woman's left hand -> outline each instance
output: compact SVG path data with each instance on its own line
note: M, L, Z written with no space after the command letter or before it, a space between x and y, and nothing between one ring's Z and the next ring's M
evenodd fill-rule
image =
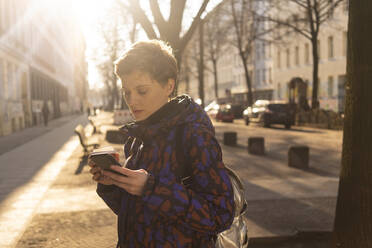
M113 184L114 184L119 187L122 188L131 194L140 196L142 193L148 178L148 172L143 169L136 170L132 170L124 167L115 166L111 166L110 169L120 173L121 175L116 174L109 171L104 170L102 171L103 175L107 176L113 179Z

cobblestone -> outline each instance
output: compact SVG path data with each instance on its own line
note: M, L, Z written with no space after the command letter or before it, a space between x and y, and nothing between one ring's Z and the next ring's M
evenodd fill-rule
M16 246L16 248L38 248L42 247L47 248L79 248L87 247L92 248L102 248L115 247L117 236L115 215L109 210L95 210L97 211L85 210L87 211L65 212L61 213L39 214L35 215L31 223Z

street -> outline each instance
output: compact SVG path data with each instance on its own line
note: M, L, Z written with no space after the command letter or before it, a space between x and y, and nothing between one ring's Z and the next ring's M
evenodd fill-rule
M292 235L299 231L332 231L338 184L338 177L341 159L342 135L341 131L326 130L298 127L288 130L279 125L272 128L263 128L254 123L246 127L242 120L235 120L234 124L215 122L217 136L222 144L223 132L228 131L236 131L238 135L237 147L222 146L224 162L234 168L245 184L248 203L248 218L250 223L249 230L250 237L267 237ZM287 167L288 149L290 145L306 145L310 147L310 169L306 171ZM253 136L260 136L265 138L265 157L247 154L247 139Z
M249 234L250 238L270 238L294 235L298 231L323 231L328 232L332 230L337 191L341 152L342 132L307 128L294 127L289 131L280 126L272 128L263 128L253 124L246 127L241 119L233 123L214 122L217 137L222 147L224 162L235 170L244 182L248 204ZM36 156L27 156L28 164L35 166L27 171L31 175L22 175L22 178L29 178L30 183L15 180L17 173L12 174L13 180L6 182L15 184L10 192L2 197L0 205L0 247L114 247L116 240L116 218L94 191L96 186L91 179L86 162L82 157L83 151L71 129L79 123L86 124L86 116L79 116L61 127L57 127L48 133L1 155L0 160L35 141L34 146L45 142L48 136L63 137L64 146L58 145L56 150L51 149L54 153L54 164L50 165L51 161L41 159ZM288 146L297 144L310 146L310 169L306 171L287 167ZM265 156L250 155L247 151L247 138L254 136L261 136L265 138ZM238 146L234 147L225 146L222 139L224 131L236 131L238 135ZM105 112L94 118L101 123L101 130L108 128L113 116ZM111 145L120 152L122 145L111 144L104 140L104 135L100 133L101 146ZM27 197L19 193L22 199L16 199L15 194L22 187L29 187L23 190L31 192ZM53 175L44 173L44 180L40 180L41 171L46 171L49 167L54 167ZM27 213L20 214L22 209L15 211L20 204L28 204ZM9 227L14 219L18 220L18 228ZM5 188L4 179L0 182L0 187ZM55 158L62 160L55 166Z

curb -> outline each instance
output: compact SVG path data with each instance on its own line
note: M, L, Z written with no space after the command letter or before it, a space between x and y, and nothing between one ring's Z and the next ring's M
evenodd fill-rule
M249 248L278 247L284 247L288 248L292 246L298 248L307 247L311 248L320 247L328 247L332 237L332 231L319 231L315 230L313 231L297 231L294 235L284 236L261 237L249 238Z

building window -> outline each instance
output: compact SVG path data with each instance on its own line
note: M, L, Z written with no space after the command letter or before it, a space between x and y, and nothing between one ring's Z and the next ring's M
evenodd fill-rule
M271 49L272 45L271 42L269 42L267 47L268 49L268 58L271 58L272 54L271 56Z
M305 45L305 64L309 64L310 62L310 56L309 45L307 42Z
M4 93L3 91L4 96L3 94L4 99L8 99L8 71L7 62L3 60L2 60L0 64L0 65L2 68L3 73L0 76L2 76L3 85Z
M297 45L295 48L295 63L298 67L299 63L299 48Z
M329 59L330 59L334 58L334 49L333 40L333 36L329 36L328 39L328 55Z
M7 70L6 68L7 74L7 82L6 82L8 90L7 95L11 100L12 97L12 93L14 92L13 87L14 87L13 82L13 69L12 64L8 62L7 65Z
M17 89L21 88L19 86L19 78L18 78L19 76L18 67L17 65L13 65L13 83L12 81L13 87L13 98L15 99L19 99L19 90Z
M260 71L258 70L256 70L256 80L257 84L260 84Z
M280 50L278 50L277 55L277 62L278 68L281 68L281 54Z
M263 69L262 72L263 76L262 74L263 82L264 83L266 83L266 69Z
M329 76L328 79L328 97L331 98L333 97L333 89L334 85L333 76Z
M271 68L267 69L269 70L269 83L272 84L272 69Z
M287 68L291 67L290 66L290 51L288 47L286 50L286 56Z
M348 39L347 35L347 31L344 31L343 34L343 56L346 56L347 54L347 43Z
M318 59L321 60L321 43L319 39L317 42Z

